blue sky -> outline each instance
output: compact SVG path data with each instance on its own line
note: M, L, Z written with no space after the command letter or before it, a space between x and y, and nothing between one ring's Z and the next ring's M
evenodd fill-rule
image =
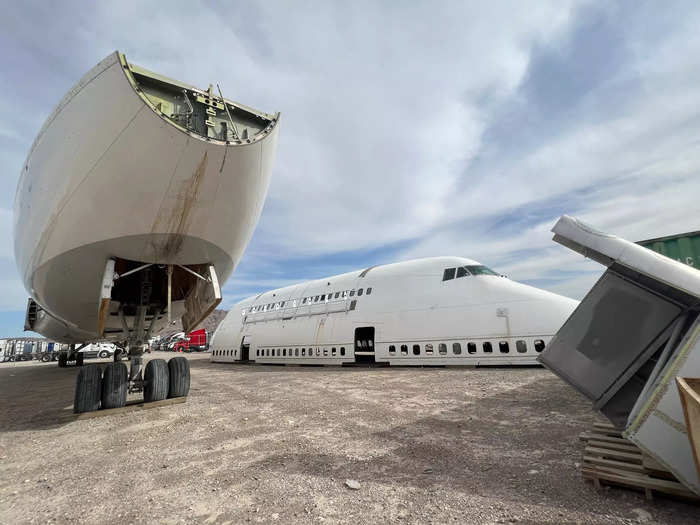
M0 254L0 336L20 335L26 298L15 267L12 237L12 203L19 171L35 135L61 96L98 61L117 48L138 65L198 86L219 82L227 96L266 111L283 113L276 167L262 218L241 264L224 288L224 306L262 290L386 262L422 256L457 255L474 258L512 278L580 299L600 274L600 266L552 243L550 229L561 213L574 214L598 228L634 240L700 229L696 205L700 187L700 5L695 2L333 2L184 2L54 3L29 1L6 4L0 23L3 64L0 70L0 158L4 191L0 197L0 235L6 247Z

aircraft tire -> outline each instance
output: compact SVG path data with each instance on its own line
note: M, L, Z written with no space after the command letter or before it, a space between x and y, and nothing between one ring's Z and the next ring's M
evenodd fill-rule
M80 367L84 365L84 354L81 352L77 352L75 356L76 366L78 366Z
M169 388L169 372L167 364L164 359L153 359L148 362L145 369L144 378L144 401L147 402L159 401L164 399L168 396Z
M68 357L66 353L65 352L61 352L58 357L58 366L62 368L67 366Z
M103 350L99 352L99 358L105 358L109 356L109 352L105 350Z
M168 365L170 374L170 387L168 395L168 398L185 397L188 395L190 387L190 368L189 361L184 357L175 357L169 360Z
M48 354L44 354L43 356L42 354L41 361L44 362L49 362L51 360L51 356Z
M91 364L81 368L77 376L73 411L76 413L81 413L98 410L100 406L102 385L102 374L100 366L95 364Z
M105 366L101 391L102 409L119 408L125 406L127 397L128 383L128 372L125 363L110 363Z

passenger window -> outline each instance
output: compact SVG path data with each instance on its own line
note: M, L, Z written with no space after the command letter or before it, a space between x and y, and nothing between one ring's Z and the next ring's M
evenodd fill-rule
M363 288L360 288L357 293L358 297L363 295Z
M338 297L339 299L340 292L336 292L334 297L337 299Z
M396 353L396 349L395 345L390 345L389 348L389 354L395 355Z
M492 346L490 342L484 342L482 346L483 352L486 353L492 353Z
M433 354L433 345L431 344L426 344L425 347L425 353L428 354Z
M462 353L461 344L459 343L453 343L452 347L453 349L453 354L455 355L459 355Z
M456 278L460 278L465 276L468 275L466 268L462 267L458 267L460 268L457 268Z
M499 349L501 353L509 353L509 343L506 341L500 341L499 344Z
M345 356L345 347L340 347L340 354L341 356Z
M286 357L286 349L283 349L282 352L283 357Z
M324 347L323 352L323 356L326 357L328 356L328 349Z
M517 342L516 340L516 348L517 352L522 353L526 353L527 351L527 346L526 342L522 340L518 340Z
M471 342L467 344L467 352L470 354L475 354L477 350L476 345L475 343L471 343Z
M439 346L439 354L444 355L448 354L447 353L447 348L446 344L442 343L440 343Z
M545 344L543 340L536 340L535 339L534 344L535 349L538 353L543 351L545 347Z
M295 357L298 357L299 355L299 348L295 348Z
M316 348L316 356L320 356L321 355L320 353L320 349L318 348Z
M401 348L401 355L408 355L408 350L407 345L403 344L405 345L401 345L400 350Z
M355 310L356 306L356 300L352 300L350 305L349 310Z
M414 355L420 355L420 345L416 344L414 344L412 348L413 354Z
M443 275L443 279L441 280L445 281L454 279L456 270L455 268L448 268L450 269L445 269Z
M335 356L337 355L337 351L336 347L332 347L332 356L336 357Z
M326 297L324 293L323 295L321 295L320 299L321 301L325 301L325 297Z
M355 294L355 290L351 290L349 294L350 297L353 297Z
M366 291L366 295L370 295L372 291L372 287L368 287Z
M301 304L305 304L306 302L306 298L303 298Z
M314 302L318 302L319 298L318 294L316 297L315 295Z

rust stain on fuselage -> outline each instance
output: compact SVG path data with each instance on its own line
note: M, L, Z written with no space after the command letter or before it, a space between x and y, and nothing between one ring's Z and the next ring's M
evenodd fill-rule
M165 243L156 247L156 254L159 261L166 263L179 253L190 225L192 211L199 198L201 184L205 176L208 164L208 154L205 150L204 155L190 178L185 181L176 195L174 207L159 210L152 227L152 233L156 233L164 225L168 237Z

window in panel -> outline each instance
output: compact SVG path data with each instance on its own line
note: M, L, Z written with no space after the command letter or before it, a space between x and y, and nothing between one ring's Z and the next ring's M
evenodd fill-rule
M469 275L469 274L465 267L460 267L458 268L457 269L456 278L460 278Z
M425 347L425 353L429 355L432 355L433 353L433 345L431 344L426 344Z
M340 354L341 356L345 356L345 347L340 347Z
M358 297L363 295L363 290L364 292L363 288L360 288L357 293Z
M299 348L295 348L295 357L299 357Z
M462 351L461 346L461 344L457 342L458 343L453 343L452 347L454 356L455 355L461 355Z
M454 279L456 270L455 268L447 268L449 269L445 269L443 275L443 279L441 280L445 281Z
M470 354L475 354L477 350L477 347L475 343L469 342L467 345L467 352Z
M324 347L323 350L323 356L326 357L328 356L328 349Z
M499 344L499 351L502 353L509 353L509 343L506 341L500 341Z
M331 353L332 351L332 355L334 358L337 354L337 350L336 347L332 347Z
M350 291L349 296L352 297L355 295L355 291L354 289Z
M368 287L366 291L366 295L370 295L372 291L372 287Z
M440 343L438 348L440 356L441 355L446 355L447 353L447 348L446 344L442 343Z
M400 348L401 352L401 355L405 355L404 356L408 355L408 349L407 345L403 344Z
M340 292L336 292L334 298L337 298L335 299L339 298Z
M543 351L545 347L545 344L543 340L539 340L539 339L534 341L534 345L535 349L538 353Z
M390 345L389 348L389 354L391 355L395 355L396 353L396 349L395 345Z
M416 344L414 344L412 348L413 354L414 355L420 355L420 345Z
M526 353L527 351L527 345L525 341L523 340L517 340L516 343L516 349L518 353Z
M321 295L320 299L321 301L325 301L326 295L324 294L322 295Z
M492 353L493 350L490 342L485 342L482 344L482 348L484 353Z

